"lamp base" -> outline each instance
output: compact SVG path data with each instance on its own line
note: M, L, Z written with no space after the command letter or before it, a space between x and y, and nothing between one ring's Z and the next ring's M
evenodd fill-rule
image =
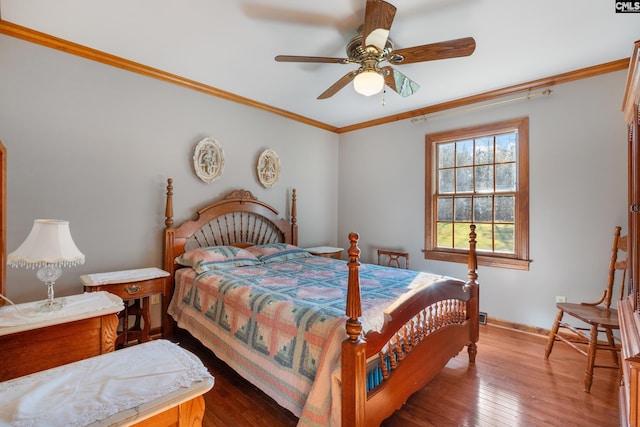
M36 311L39 312L51 312L60 310L63 306L63 303L59 300L46 300L38 307Z
M53 264L47 264L47 265L39 269L36 274L39 280L43 281L47 286L47 290L48 298L38 309L39 312L48 312L60 310L63 304L59 301L54 300L54 282L60 277L62 272L60 266Z

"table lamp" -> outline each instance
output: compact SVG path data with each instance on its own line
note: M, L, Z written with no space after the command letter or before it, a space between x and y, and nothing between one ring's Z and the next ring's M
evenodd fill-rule
M24 242L13 252L8 255L8 265L15 267L38 268L37 277L47 285L48 292L48 299L39 307L39 311L52 311L59 310L62 306L62 302L54 300L54 292L53 285L62 273L61 267L75 266L84 263L85 257L76 246L71 236L68 221L48 219L36 219L32 229Z

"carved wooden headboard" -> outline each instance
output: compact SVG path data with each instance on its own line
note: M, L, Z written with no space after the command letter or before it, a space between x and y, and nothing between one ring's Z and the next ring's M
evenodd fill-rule
M290 218L280 218L278 210L260 201L248 190L234 190L218 201L212 203L197 211L194 219L186 221L174 228L173 211L173 180L168 178L165 214L165 254L169 257L164 260L172 262L177 256L190 249L206 246L230 245L240 247L277 242L284 242L296 245L298 240L296 212L296 189L292 190L291 213Z
M271 217L271 213L277 215L278 211L269 206L258 201L256 197L248 190L235 190L228 194L220 201L206 207L197 212L198 218L212 218L191 233L190 228L182 237L186 238L185 250L201 247L227 245L241 247L246 247L258 244L266 244L276 242L287 242L292 243L292 233L287 229L290 225L288 221ZM261 207L268 209L266 217Z

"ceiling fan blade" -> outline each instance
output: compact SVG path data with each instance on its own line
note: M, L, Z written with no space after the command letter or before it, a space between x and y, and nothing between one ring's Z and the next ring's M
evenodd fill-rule
M317 99L325 99L329 98L335 94L344 87L352 81L358 73L358 70L355 70L348 73L336 82L318 97Z
M363 39L362 42L363 51L368 46L375 46L381 53L384 49L389 35L389 33L396 11L396 7L382 0L368 0L366 4L364 22L362 30Z
M420 87L419 85L400 72L389 66L386 66L381 68L386 85L403 97L409 96L417 92Z
M275 57L275 61L280 62L294 62L317 63L334 63L345 64L349 62L346 58L319 57L309 56L280 55L279 55Z
M392 51L389 58L389 62L396 65L435 60L459 57L468 56L474 52L476 45L475 40L471 37L467 37L453 40L396 50Z

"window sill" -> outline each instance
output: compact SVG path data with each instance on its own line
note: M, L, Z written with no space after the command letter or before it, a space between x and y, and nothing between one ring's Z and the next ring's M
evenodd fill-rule
M478 265L521 270L529 271L530 260L526 260L488 255L485 255L478 253L477 257ZM463 263L467 263L468 259L468 253L456 251L457 252L423 250L424 258L426 259L451 262Z

